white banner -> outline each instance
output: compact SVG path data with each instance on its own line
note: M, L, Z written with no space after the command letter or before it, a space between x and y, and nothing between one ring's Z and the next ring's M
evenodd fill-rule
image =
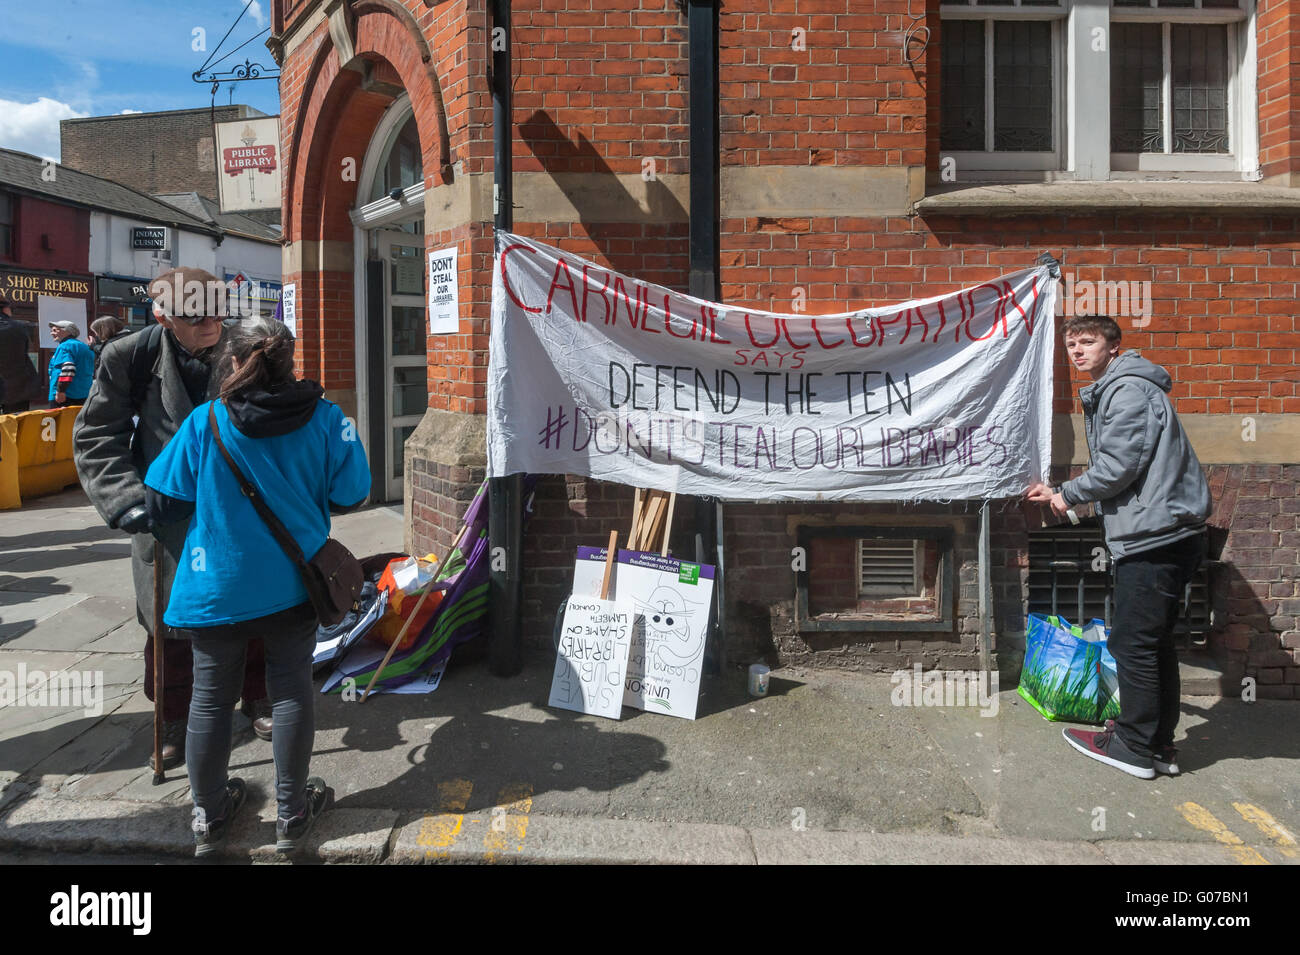
M783 315L708 302L601 268L587 260L509 233L497 233L488 390L488 474L573 473L635 486L739 500L938 500L1019 497L1031 482L1045 479L1050 460L1056 283L1046 265L1015 272L966 290L895 305L829 315Z
M221 208L223 212L271 209L279 210L281 205L280 129L278 116L245 119L213 124L214 128Z

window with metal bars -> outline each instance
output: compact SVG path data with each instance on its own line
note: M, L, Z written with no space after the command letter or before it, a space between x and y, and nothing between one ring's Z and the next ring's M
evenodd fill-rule
M1078 526L1054 526L1029 533L1028 609L1030 613L1062 615L1072 623L1084 623L1096 617L1110 627L1114 614L1112 564L1104 544L1101 528L1094 519L1086 519ZM1182 639L1184 647L1203 647L1212 625L1212 607L1207 568L1203 565L1189 586L1175 631Z

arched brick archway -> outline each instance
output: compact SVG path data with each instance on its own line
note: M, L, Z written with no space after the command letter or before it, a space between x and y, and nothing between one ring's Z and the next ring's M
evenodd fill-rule
M356 317L356 233L349 213L357 206L364 157L383 115L403 91L409 96L416 118L426 189L449 182L452 176L446 118L438 76L432 66L431 52L411 14L390 0L362 0L349 8L347 37L354 51L345 64L326 24L322 24L297 54L310 63L304 72L297 107L285 120L286 180L283 215L286 243L283 280L298 285L299 372L322 383L328 396L354 418L358 412Z

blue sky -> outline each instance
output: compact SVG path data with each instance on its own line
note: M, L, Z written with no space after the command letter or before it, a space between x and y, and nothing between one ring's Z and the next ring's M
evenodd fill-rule
M210 106L211 86L194 83L190 77L216 47L249 0L43 0L39 2L6 1L0 34L0 146L59 159L58 120L71 117ZM274 115L280 111L276 80L236 83L232 99ZM270 0L255 0L221 49L220 56L269 25ZM253 40L216 68L225 69L248 58L266 68L275 68L263 37ZM224 83L216 95L218 104L231 103L231 87ZM202 29L206 50L195 51L195 29Z

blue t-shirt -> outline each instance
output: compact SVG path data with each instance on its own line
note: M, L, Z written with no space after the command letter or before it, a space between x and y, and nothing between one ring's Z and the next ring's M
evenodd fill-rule
M79 339L69 338L60 343L56 348L50 360L48 368L49 378L49 388L48 401L55 401L58 389L57 382L64 364L70 362L75 366L75 378L64 388L68 401L83 401L89 394L94 374L94 354L92 349Z
M299 605L309 599L299 573L249 501L222 456L209 429L208 402L193 411L148 470L144 483L158 492L196 505L163 620L172 627L198 628L251 620ZM326 541L330 532L329 503L347 507L359 503L369 491L371 479L367 459L354 426L334 403L320 398L310 422L289 434L252 439L237 431L223 403L216 406L216 417L223 441L236 463L310 559Z

